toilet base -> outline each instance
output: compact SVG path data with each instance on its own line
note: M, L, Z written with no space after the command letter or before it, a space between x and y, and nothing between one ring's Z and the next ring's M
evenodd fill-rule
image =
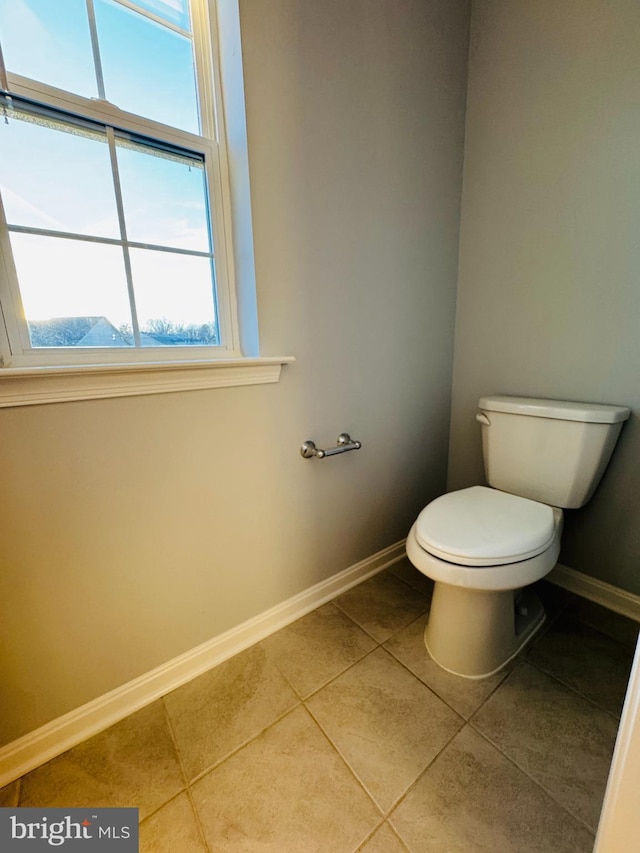
M471 679L485 678L499 671L513 659L540 628L545 620L545 613L539 598L532 589L497 591L473 590L436 581L428 623L425 632L425 644L430 655L439 666L451 673Z

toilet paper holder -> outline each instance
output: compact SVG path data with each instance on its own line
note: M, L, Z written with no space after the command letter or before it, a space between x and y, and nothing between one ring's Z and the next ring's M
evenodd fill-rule
M304 458L311 458L316 457L320 459L353 450L361 449L362 443L353 439L346 433L341 433L337 439L337 446L331 448L323 449L317 448L315 444L312 440L307 440L301 445L300 452Z

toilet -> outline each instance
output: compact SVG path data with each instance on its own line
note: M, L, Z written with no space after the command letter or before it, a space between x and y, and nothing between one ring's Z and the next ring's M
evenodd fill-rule
M485 678L501 670L530 640L546 619L542 604L530 585L544 577L558 561L564 509L581 507L590 499L606 468L629 409L618 406L501 396L481 397L476 418L481 424L483 453L487 486L474 486L445 494L431 502L420 513L407 536L406 553L414 566L435 582L425 640L426 648L435 662L451 673L473 679Z

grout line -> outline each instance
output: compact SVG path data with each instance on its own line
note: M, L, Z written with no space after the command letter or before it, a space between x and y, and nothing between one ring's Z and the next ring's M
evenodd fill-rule
M279 663L278 656L276 652L270 653L264 645L265 639L258 644L263 646L268 659L275 667L282 676L298 698L300 702L304 703L309 699L342 675L382 645L374 638L363 629L347 614L339 608L336 608L341 616L345 616L352 624L355 627L363 633L377 645L365 652L357 659L345 665L344 669L332 675L324 682L320 685L314 688L308 693L303 695L300 691L293 683ZM324 607L333 604L333 602L329 602L321 607ZM285 626L281 631L286 631L289 626ZM271 636L275 637L279 632ZM306 614L304 618L311 614ZM317 612L312 610L310 613Z
M338 603L338 599L337 598L328 603L335 606L339 613L347 618L354 626L367 635L368 638L374 641L377 645L381 645L381 642L375 637L349 613L342 608ZM354 589L358 587L353 587Z
M194 817L198 831L206 851L211 852L205 836L199 813L195 806L189 784L181 750L179 746L172 721L165 701L165 697L161 697L167 723L178 759L185 784L185 792L188 798Z
M166 806L171 803L187 791L186 785L181 790L172 795L165 801L150 812L140 821L140 825L145 822L154 816ZM136 808L136 806L124 806L129 807Z
M424 592L405 581L393 573L392 567L388 567L375 575L362 581L350 589L333 599L332 603L358 627L362 630L376 642L381 645L403 630L415 620L411 619L405 624L392 631L390 635L383 640L379 640L362 624L351 614L344 609L339 603L339 599L346 595L368 581L382 577L385 573L392 577L396 581L398 581L426 602L426 606L423 612L415 618L419 618L429 612L431 605L431 599Z
M11 806L16 808L20 806L20 802L22 794L22 781L24 777L19 777L16 781L17 787L15 798L15 806ZM9 783L10 786L13 783Z
M560 802L554 794L542 783L525 770L520 764L499 746L491 740L491 738L478 729L472 722L467 723L473 730L478 735L496 750L548 796L554 803L573 818L593 836L595 837L596 830L590 826L581 818L572 812L567 806Z
M387 648L385 644L418 620L427 615L423 613L407 624L400 628L386 639L380 642L370 635L367 635L376 643L375 647L364 653L361 657L347 665L344 669L332 676L325 682L304 696L300 695L293 685L291 685L285 674L278 668L292 688L300 698L302 703L306 703L324 689L376 651L380 649L392 657L394 661L404 668L411 676L419 681L421 685L428 689L458 716L466 722L465 717L442 697L437 692L433 687L424 681L403 662L396 657L391 650ZM492 692L500 686L501 681ZM425 646L425 655L428 653ZM274 665L278 666L274 659Z
M304 699L303 703L306 709L342 760L376 806L383 814L386 820L398 806L418 780L463 728L468 722L459 712L441 699L436 692L390 652L381 642L378 645L333 678ZM388 809L384 810L376 801L345 756L306 703L328 686L354 667L378 650L382 650L394 663L398 664L414 679L423 687L430 691L433 695L445 704L458 719L461 725L457 730L441 747L409 786ZM415 620L422 618L424 613Z
M216 853L212 851L207 841L202 824L199 811L196 806L191 789L190 787L187 787L186 793L189 801L203 846L207 853Z
M380 645L380 641L372 635L370 631L357 621L354 616L353 616L347 612L338 604L337 600L334 600L333 602L335 606L339 609L342 614L346 616L359 628L365 633L373 640Z
M332 749L338 756L351 775L372 803L380 815L382 819L377 828L385 821L386 815L384 810L378 803L348 761L309 708L305 705L305 710L311 719L319 729L321 734L329 744Z
M212 764L188 781L187 786L190 787L196 784L213 771L217 769L223 764L283 720L297 709L304 705L296 696L296 703L271 722L265 726L258 732L249 737L239 745L233 749L223 757Z
M444 698L438 693L436 689L421 678L406 664L402 660L398 659L390 649L383 645L381 647L386 653L392 657L393 661L405 669L407 673L417 680L422 686L426 688L438 699L444 704L458 717L465 723L467 722L467 718L455 708ZM425 647L425 655L427 651Z
M545 669L544 666L527 658L522 661L555 681L598 710L606 714L619 724L620 722L621 714L616 714L598 704L596 701L583 693L576 687L566 682L558 675Z
M163 808L187 790L187 783L182 760L177 744L169 716L162 697L161 701L163 709L165 721L169 731L175 754L179 764L183 787L152 811L141 820L140 824L159 812Z
M378 644L359 658L359 659L349 664L344 670L332 677L324 684L314 690L302 699L303 704L305 704L312 699L323 690L348 672L363 661L383 646Z
M165 698L161 697L160 701L163 709L164 715L178 761L185 788L188 786L188 781L183 759L176 737L173 725L166 705Z
M426 687L451 710L458 716L462 718L466 723L493 694L499 689L516 666L505 667L503 676L486 697L480 701L478 707L474 709L468 717L463 714L448 701L445 697L441 695L437 688L425 681L403 661L395 655L392 649L387 648L386 644L390 640L386 640L381 646L385 651L393 657L395 661L403 667ZM406 626L406 628L423 618L425 614L422 614ZM428 657L428 652L425 645L424 652ZM429 659L437 666L438 666L432 658ZM454 678L453 674L446 673Z
M386 826L401 846L404 851L410 852L407 846L389 822L385 819L377 826L376 826L363 842L357 847L356 853L359 853L364 850L368 844L382 827Z
M413 590L419 593L425 597L431 598L433 591L434 583L428 576L423 574L412 566L417 573L431 583L431 589L429 594L415 584L413 584L408 580L400 576L400 575L393 571L394 566L398 566L401 561L397 562L384 571L386 571L402 582ZM408 557L403 558L408 561Z
M410 849L404 840L399 833L387 819L386 824L393 835L398 841L407 853L410 853Z
M411 789L436 759L441 754L464 727L467 721L457 712L453 709L450 709L460 721L461 725L445 742L427 764L418 774L415 780L401 794L386 811L374 800L378 808L384 815L386 820L398 806L406 796ZM307 708L312 717L335 749L369 795L372 800L374 796L369 793L363 781L360 779L355 770L349 763L347 758L342 753L322 724L316 717L311 709ZM405 667L406 671L424 687L430 690L417 676ZM388 651L381 646L378 646L388 655L395 661ZM370 654L377 650L373 650Z
M434 764L444 753L455 739L460 735L468 723L463 720L463 724L442 746L429 762L393 805L389 811L385 816L385 820L388 820L404 801L418 783L430 769Z
M378 832L381 827L385 825L386 821L382 819L379 824L376 825L362 842L357 846L355 853L360 853L367 845L372 839L374 835Z
M617 646L632 658L634 651L624 643L579 618L579 614L575 614L575 608L569 603L565 603L563 607L557 611L552 619L548 620L549 624L545 630L538 633L529 646L523 651L522 660L562 685L599 710L607 714L619 723L621 717L622 707L617 714L604 707L583 692L577 687L567 682L559 675L546 668L543 664L532 659L530 654L540 642L550 634L562 620L574 622L595 632ZM594 605L606 610L603 605ZM577 593L573 593L576 597L581 598ZM629 664L629 670L631 666L631 658Z
M169 805L182 795L187 793L187 787L185 787L173 795L168 799L146 815L139 822L139 827L144 823L145 823L160 812L164 808ZM131 807L136 808L136 805Z

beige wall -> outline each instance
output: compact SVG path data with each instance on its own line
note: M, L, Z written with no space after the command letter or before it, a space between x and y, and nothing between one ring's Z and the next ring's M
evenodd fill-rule
M0 428L0 743L6 742L135 677L403 538L418 508L445 488L469 11L467 0L244 0L241 4L259 308L264 355L296 355L279 384L1 410ZM323 462L302 460L297 449L306 437L330 445L344 429L363 442L363 450Z
M640 4L635 0L476 0L473 10L469 79L449 475L449 489L482 481L479 431L474 419L476 401L484 393L503 393L623 404L635 409L599 490L587 508L567 513L561 563L640 594L640 380L640 109Z

